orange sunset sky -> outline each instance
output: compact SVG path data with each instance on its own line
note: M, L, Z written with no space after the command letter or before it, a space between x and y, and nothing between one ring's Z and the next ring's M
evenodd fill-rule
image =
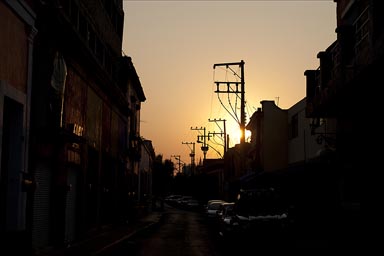
M125 17L123 44L123 52L132 58L147 100L142 103L141 118L141 136L152 141L156 154L160 154L176 163L174 155L181 155L181 161L189 164L191 160L189 156L191 148L182 142L195 142L197 164L204 156L200 148L202 144L196 142L199 131L190 129L205 127L207 132L220 132L224 122L210 122L209 119L226 119L226 129L230 139L230 148L239 142L239 125L235 119L237 114L240 119L240 102L234 95L215 94L216 86L214 81L237 79L233 74L224 68L213 69L213 64L245 61L244 69L246 112L246 124L262 100L273 100L281 109L287 109L305 97L305 70L318 68L319 64L317 53L324 50L336 40L336 4L333 0L269 1L182 1L129 1L123 1ZM220 158L223 151L222 139L219 135L208 142L210 147L206 158Z

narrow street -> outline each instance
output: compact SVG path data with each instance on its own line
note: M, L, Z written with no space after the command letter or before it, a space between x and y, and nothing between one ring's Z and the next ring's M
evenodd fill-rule
M220 236L213 219L208 219L202 212L192 211L174 208L166 205L163 218L159 224L139 233L128 240L113 248L113 251L105 252L105 255L119 256L128 255L145 256L143 255L164 256L162 255L173 256L179 255L194 256L210 255L214 256L237 255L253 255L263 253L272 253L285 251L286 247L281 247L282 244L276 240L265 240L256 235L248 239L244 240L238 237L226 238Z
M170 255L223 255L219 253L218 238L218 234L215 234L208 224L203 213L174 208L166 205L163 217L159 224L134 236L128 241L122 244L112 252L108 252L108 255Z

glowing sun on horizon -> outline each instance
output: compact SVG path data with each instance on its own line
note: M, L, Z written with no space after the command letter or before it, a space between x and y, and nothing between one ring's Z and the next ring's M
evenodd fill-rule
M230 130L227 131L227 133L229 136L229 146L231 147L235 145L240 143L240 139L242 136L242 134L239 126L233 126L235 127L230 127ZM249 142L251 136L251 132L249 130L245 130L245 141L248 142Z

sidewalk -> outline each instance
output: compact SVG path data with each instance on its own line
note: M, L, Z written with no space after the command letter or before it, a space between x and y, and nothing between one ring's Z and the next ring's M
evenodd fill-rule
M163 212L156 211L152 211L141 218L130 224L120 226L113 229L108 230L98 234L93 237L83 241L81 241L69 247L60 249L48 249L40 251L35 253L35 256L75 256L100 255L107 250L112 247L129 238L134 235L140 231L150 227L159 222L162 216Z

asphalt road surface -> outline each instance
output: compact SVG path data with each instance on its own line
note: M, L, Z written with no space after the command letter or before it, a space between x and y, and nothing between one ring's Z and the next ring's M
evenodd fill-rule
M242 243L225 240L220 236L218 231L215 227L214 222L206 217L202 212L179 209L166 205L163 218L160 223L146 230L139 233L115 248L113 252L107 253L111 256L136 255L134 256L177 256L181 255L186 256L215 256L238 255L255 255Z
M201 212L180 209L166 205L162 220L157 224L138 233L120 244L107 253L108 256L180 256L223 256L274 255L278 255L296 252L303 252L311 254L313 251L322 255L328 255L324 247L322 240L310 240L305 236L296 242L293 238L293 234L284 233L279 235L279 230L273 229L269 232L257 232L256 229L254 234L245 237L235 237L227 238L219 236L219 231L213 221L206 216Z

